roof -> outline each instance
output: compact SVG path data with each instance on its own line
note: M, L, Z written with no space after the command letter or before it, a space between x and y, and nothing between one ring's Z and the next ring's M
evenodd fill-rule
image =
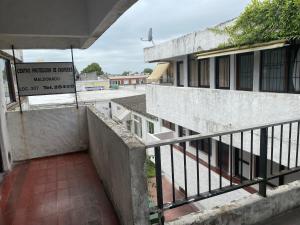
M182 36L162 43L151 47L144 48L144 58L145 62L157 62L162 61L167 62L173 58L195 53L203 50L207 50L217 48L221 44L225 43L228 39L228 36L224 34L216 34L212 28L220 28L231 25L234 21L234 19L222 23L204 30L196 31Z
M126 108L142 115L148 118L152 119L156 119L158 118L146 112L146 96L144 93L143 95L139 95L128 97L113 99L111 101L120 105L121 105Z
M127 79L140 79L143 78L141 79L146 78L149 76L147 75L140 75L136 76L110 76L109 79L112 80Z

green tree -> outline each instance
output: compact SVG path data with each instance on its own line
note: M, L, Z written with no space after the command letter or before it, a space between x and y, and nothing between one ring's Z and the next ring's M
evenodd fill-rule
M146 74L151 74L153 71L154 70L150 68L146 68L142 71Z
M103 75L105 73L102 70L101 66L97 63L92 63L90 64L81 71L81 73L87 73L96 72L98 76L99 75Z
M251 44L259 42L264 42L283 39L295 39L300 37L300 0L252 0L241 15L236 20L233 24L217 31L218 32L226 33L229 37L229 39L225 46L237 46L247 44Z
M127 76L131 73L128 71L124 71L122 74L122 76Z

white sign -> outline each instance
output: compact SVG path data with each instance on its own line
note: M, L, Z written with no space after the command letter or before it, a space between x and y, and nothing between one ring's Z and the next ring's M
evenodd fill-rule
M17 79L18 83L19 95L22 96L45 95L54 94L75 93L75 81L73 71L73 66L71 62L53 63L22 63L16 64Z

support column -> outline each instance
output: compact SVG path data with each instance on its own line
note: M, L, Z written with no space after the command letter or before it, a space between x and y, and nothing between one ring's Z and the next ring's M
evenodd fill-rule
M236 63L236 55L230 55L230 90L236 90L236 65L235 67Z
M256 92L260 91L260 64L261 52L259 51L255 51L254 54L254 62L253 79L253 91L257 91Z
M188 57L189 59L188 55L186 55L183 60L184 76L184 87L188 87L188 71L189 73L188 69L189 71L188 64Z
M215 57L211 58L209 60L209 65L210 81L210 87L211 89L215 89L216 87L215 72Z

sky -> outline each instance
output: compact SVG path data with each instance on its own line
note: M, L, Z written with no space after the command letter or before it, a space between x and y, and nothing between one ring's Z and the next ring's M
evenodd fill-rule
M144 68L148 67L152 68L156 65L144 63L143 48L152 46L152 43L141 41L141 38L147 38L148 29L152 26L153 32L153 37L155 44L159 44L186 34L213 26L236 17L242 12L250 0L140 0L129 9L89 48L84 50L74 49L74 62L79 72L89 64L95 62L99 63L104 72L111 74L120 74L125 71L136 72L142 72ZM70 50L24 50L24 62L51 61L71 61Z

